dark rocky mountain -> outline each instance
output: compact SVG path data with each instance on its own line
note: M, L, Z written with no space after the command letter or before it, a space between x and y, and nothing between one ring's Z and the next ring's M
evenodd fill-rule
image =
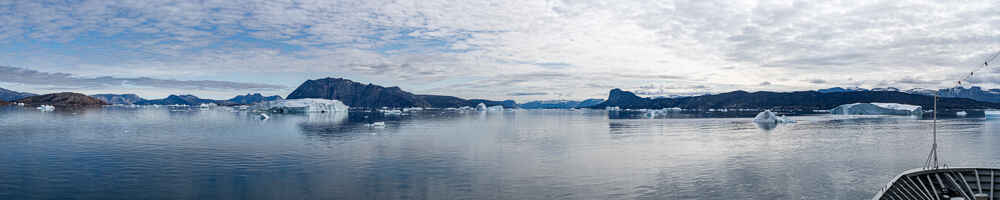
M654 99L640 97L630 92L615 89L610 92L609 100L590 108L604 108L610 106L616 106L627 109L656 109L676 107L687 109L701 109L724 108L735 109L739 108L756 109L797 110L809 111L830 109L843 104L881 102L917 105L927 108L933 107L933 97L892 91L869 91L824 93L813 91L785 92L753 92L737 91L712 95L669 99ZM984 102L961 98L942 98L937 102L940 109L977 109L1000 108L1000 104L996 103Z
M135 94L95 94L90 96L101 100L107 103L112 104L123 104L127 105L134 104L138 102L144 101L147 99L144 99Z
M187 105L194 106L211 103L220 104L220 105L226 102L222 101L207 99L202 99L197 97L193 95L171 95L163 99L146 100L134 103L140 105Z
M602 99L588 99L583 101L561 100L535 101L519 104L520 108L527 109L567 109L585 107L589 107L598 104L604 100Z
M37 96L37 94L13 91L2 88L0 88L0 100L9 102L13 101L27 97L33 96Z
M856 87L850 87L846 88L838 87L832 87L834 88L822 89L816 90L816 92L823 93L828 93L847 92L853 92L868 91L870 90L862 88Z
M226 100L226 104L243 105L248 105L266 101L282 100L283 98L277 95L271 96L264 96L259 93L253 93L255 94L240 95L230 99Z
M83 94L67 92L57 93L35 96L28 97L17 100L16 102L25 104L30 105L42 105L65 106L94 106L107 105L107 103L103 101Z
M601 103L605 101L604 99L588 99L578 103L580 104L576 107L579 108L581 108L590 107Z
M1000 90L994 89L986 90L982 90L982 88L977 86L973 86L967 89L963 87L959 87L940 89L937 91L940 97L965 98L981 101L987 102L1000 103ZM924 92L918 94L933 96L933 92L929 93Z
M392 107L400 108L405 107L420 107L449 108L467 106L474 106L481 102L488 106L501 105L507 108L516 108L516 102L509 101L469 100L451 96L431 95L417 95L404 91L398 87L384 87L372 84L364 84L341 78L323 78L325 79L310 80L306 81L290 94L287 99L317 98L338 100L352 107L365 107L369 108Z

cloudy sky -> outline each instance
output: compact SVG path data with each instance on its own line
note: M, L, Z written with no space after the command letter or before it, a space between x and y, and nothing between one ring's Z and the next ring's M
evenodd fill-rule
M958 78L977 68L989 54L1000 50L1000 3L994 0L950 1L716 1L712 0L646 1L547 1L543 0L459 1L428 0L400 1L277 0L123 1L102 0L90 1L0 0L0 87L29 92L136 93L148 98L159 98L176 92L220 99L251 91L285 96L306 79L341 77L361 82L400 87L416 93L453 95L468 98L531 100L538 99L579 99L606 96L609 89L621 88L649 96L683 95L745 90L793 91L840 86L922 88L952 87ZM1000 83L1000 68L981 70L971 82L991 88Z

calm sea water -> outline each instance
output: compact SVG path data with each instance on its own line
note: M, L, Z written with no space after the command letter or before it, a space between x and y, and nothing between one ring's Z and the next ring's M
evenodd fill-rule
M930 145L930 121L904 117L842 117L823 115L791 117L800 122L771 127L754 124L750 118L733 118L726 114L678 114L650 119L640 115L608 113L604 111L524 111L495 113L427 111L403 116L383 116L371 113L308 115L274 115L264 122L252 114L220 110L175 112L164 109L135 109L111 108L44 113L25 108L7 107L0 110L0 199L868 199L892 177L907 169L921 167ZM942 119L939 127L942 158L952 166L1000 166L1000 122L981 118ZM385 120L386 128L369 128L364 123Z

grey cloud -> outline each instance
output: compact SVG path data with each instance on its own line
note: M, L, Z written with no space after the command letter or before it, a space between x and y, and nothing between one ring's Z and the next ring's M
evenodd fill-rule
M940 82L942 81L932 80L925 80L912 77L905 77L905 78L898 80L895 81L896 84L901 84L922 85L934 85L942 83Z
M772 83L768 81L765 81L758 84L761 86L767 86L772 84Z
M823 84L828 82L826 80L818 79L811 79L807 80L803 80L813 84Z
M222 89L231 90L254 89L263 89L267 90L276 89L285 89L285 86L266 84L246 83L223 81L201 80L191 80L193 81L180 80L160 79L144 77L134 78L121 78L106 76L91 78L76 77L68 73L58 73L42 72L34 70L7 66L0 66L0 82L18 83L34 85L48 85L68 87L87 88L100 88L131 85L164 88L199 89Z

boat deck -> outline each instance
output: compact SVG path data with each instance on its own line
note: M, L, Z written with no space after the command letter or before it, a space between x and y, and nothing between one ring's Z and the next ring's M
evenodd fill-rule
M1000 200L1000 190L1000 184L995 184L1000 178L1000 169L992 168L939 168L935 169L915 169L906 171L895 178L878 192L872 200L950 200L955 199L978 200Z

